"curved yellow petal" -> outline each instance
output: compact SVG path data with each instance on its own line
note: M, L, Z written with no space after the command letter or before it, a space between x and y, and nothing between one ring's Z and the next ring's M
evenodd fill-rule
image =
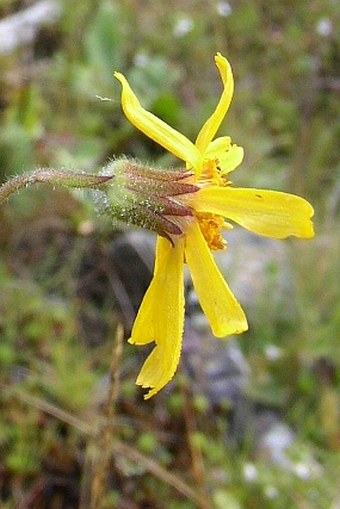
M269 237L281 239L291 236L303 238L310 238L314 236L313 224L311 220L314 213L313 207L305 200L298 196L281 192L266 190L211 186L200 190L193 196L192 206L199 212L208 212L220 215L234 221L254 233Z
M224 174L228 174L233 171L242 163L244 155L244 151L242 147L236 145L232 145L228 151L220 154L219 161L219 166Z
M220 99L214 112L204 124L197 137L195 144L199 151L204 154L209 144L213 139L223 120L228 110L232 97L234 89L234 81L231 67L227 59L219 53L215 57L215 62L220 74L223 84L223 91Z
M201 155L193 143L180 133L168 125L163 121L143 108L128 83L125 77L119 71L113 74L122 86L122 107L125 114L129 121L138 129L150 138L180 159L188 163L194 168L198 170L200 169L202 161Z
M234 334L240 334L248 329L248 325L244 312L223 278L215 262L197 223L195 223L188 228L186 239L185 252L186 260L190 270L195 290L204 313L207 317L214 335L218 337L222 337Z
M216 158L222 152L224 152L230 149L231 145L231 138L228 136L223 136L217 138L210 142L205 151L203 156L205 160L212 160Z
M184 241L179 239L173 248L169 241L159 237L157 251L158 261L156 265L156 271L138 313L129 342L140 345L155 341L156 346L146 360L137 379L136 383L145 388L152 388L144 398L150 398L166 385L172 378L177 368L180 356L184 321L184 288L183 275Z

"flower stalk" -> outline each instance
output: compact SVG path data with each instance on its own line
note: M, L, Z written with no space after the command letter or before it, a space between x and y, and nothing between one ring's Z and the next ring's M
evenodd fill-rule
M21 189L29 187L38 184L51 184L54 186L63 186L73 188L92 188L103 185L113 178L112 176L90 175L83 173L74 173L62 170L56 170L49 168L41 168L36 170L17 176L9 180L0 186L0 205L4 204L10 197L12 195Z

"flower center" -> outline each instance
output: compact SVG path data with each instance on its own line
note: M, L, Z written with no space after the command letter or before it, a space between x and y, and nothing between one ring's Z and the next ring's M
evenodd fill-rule
M215 215L210 213L204 213L196 212L195 215L197 219L202 233L209 247L213 251L222 250L226 249L226 240L222 237L221 232L222 229L228 227L224 220L222 216Z
M225 222L223 217L212 213L194 212L198 222L202 233L210 249L213 251L226 249L226 242L220 233L224 229L232 229L231 225ZM230 184L228 180L228 175L219 168L217 159L205 162L204 168L199 179L199 186L202 187L212 186L225 187Z
M218 159L207 161L206 160L204 168L199 178L199 183L201 187L214 186L225 187L231 183L228 180L228 174L220 169Z

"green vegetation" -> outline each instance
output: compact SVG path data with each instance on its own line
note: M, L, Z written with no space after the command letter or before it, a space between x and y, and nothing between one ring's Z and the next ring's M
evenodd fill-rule
M250 319L251 331L237 340L250 368L244 393L247 425L242 433L231 429L238 425L232 405L213 404L205 394L194 390L184 364L170 388L146 403L133 383L143 361L142 352L124 342L120 370L121 386L115 406L114 429L106 433L105 421L110 414L109 377L116 327L123 320L127 336L132 314L147 282L135 276L143 253L136 251L136 260L122 259L123 270L111 253L121 238L108 222L98 218L88 196L42 187L21 192L0 209L0 506L4 509L110 508L231 509L335 509L340 503L338 486L340 471L340 246L339 87L340 5L332 0L293 1L235 0L228 2L214 0L179 2L63 0L61 18L42 25L32 42L0 56L0 179L45 166L93 171L115 155L125 154L168 167L176 161L137 131L125 120L120 107L120 87L111 75L115 69L126 74L144 105L193 140L217 101L221 89L212 56L219 50L232 62L237 90L223 129L245 150L245 162L232 178L236 185L279 189L305 196L315 207L316 238L312 241L286 241L289 291L278 294L279 262L272 262L260 286L266 289L246 311ZM260 445L256 419L261 412L272 414L294 437L281 460L275 462ZM0 4L0 18L4 19L35 2L6 0ZM94 491L101 493L100 505L90 506ZM120 281L127 295L120 295L116 278L124 273Z

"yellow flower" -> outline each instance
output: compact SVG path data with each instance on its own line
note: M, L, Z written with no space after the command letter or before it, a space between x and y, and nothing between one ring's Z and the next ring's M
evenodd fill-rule
M143 345L154 342L155 346L143 366L136 383L150 389L145 398L153 396L171 380L177 368L180 356L184 321L184 293L183 272L184 262L188 265L199 302L215 336L222 337L247 331L248 325L244 312L223 278L215 263L210 250L225 249L225 242L220 234L222 229L232 227L223 221L226 218L260 235L281 239L291 236L310 239L314 235L312 222L313 208L306 200L294 195L267 190L236 188L231 186L228 176L243 160L243 149L232 143L230 138L226 136L213 139L227 112L232 98L234 85L231 66L219 52L214 58L223 83L223 92L215 110L200 131L194 144L183 135L143 108L123 75L116 71L115 76L122 84L122 108L127 118L134 126L185 163L189 182L195 185L195 192L178 195L178 203L190 209L191 215L177 218L180 234L158 236L153 279L144 297L133 327L130 343Z

